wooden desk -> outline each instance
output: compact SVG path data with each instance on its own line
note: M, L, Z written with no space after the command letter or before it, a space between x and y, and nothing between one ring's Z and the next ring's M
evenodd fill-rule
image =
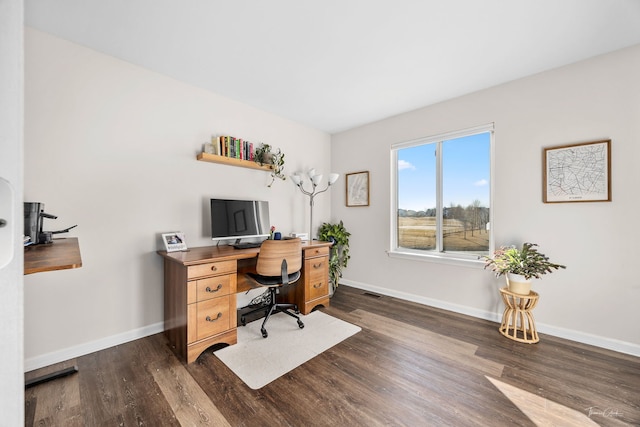
M63 239L54 239L52 243L27 246L24 250L24 274L26 275L35 273L76 268L80 268L82 264L78 240L77 238L65 238Z
M77 238L62 238L54 239L51 243L47 244L31 245L24 248L24 275L52 271L67 269L80 268L82 264L78 240ZM59 371L25 381L25 388L27 388L78 372L77 366L73 366Z
M188 363L192 363L205 350L215 344L224 343L230 345L237 343L236 293L245 291L253 287L245 279L245 273L254 270L260 248L236 249L230 246L209 246L192 248L185 252L175 252L157 251L164 259L164 322L165 334L176 354ZM310 243L303 241L303 263L301 279L296 285L282 290L281 295L284 301L297 304L302 314L307 314L319 305L329 306L328 270L330 242L314 241Z

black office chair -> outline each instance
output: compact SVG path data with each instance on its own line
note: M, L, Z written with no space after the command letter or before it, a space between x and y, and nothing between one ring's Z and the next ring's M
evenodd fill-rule
M297 319L298 327L302 329L304 325L300 319L298 305L289 303L283 304L277 303L277 296L280 287L294 284L300 277L300 272L302 265L302 255L301 238L282 240L265 240L261 245L256 267L256 273L246 273L247 276L261 286L269 288L269 296L267 304L242 315L241 320L242 326L246 325L246 316L259 311L265 311L265 317L261 329L262 337L267 338L268 334L265 328L266 323L272 314L281 312ZM294 309L295 314L288 310Z

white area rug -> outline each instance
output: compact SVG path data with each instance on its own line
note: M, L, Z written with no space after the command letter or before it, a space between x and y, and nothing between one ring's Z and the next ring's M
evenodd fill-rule
M262 319L251 322L244 326L238 325L238 344L219 349L213 353L252 389L259 389L347 338L359 332L361 328L331 316L319 311L315 311L305 316L299 315L305 325L304 329L299 328L295 319L282 313L272 316L267 323L268 338L263 338L260 331Z

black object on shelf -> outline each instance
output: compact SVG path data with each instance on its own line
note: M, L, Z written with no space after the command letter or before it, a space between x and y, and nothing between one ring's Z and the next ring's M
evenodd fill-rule
M43 218L57 219L57 216L44 212L44 203L36 202L24 202L24 229L23 236L28 237L31 244L46 244L51 243L53 234L65 233L78 225L74 225L63 230L53 231L43 231Z

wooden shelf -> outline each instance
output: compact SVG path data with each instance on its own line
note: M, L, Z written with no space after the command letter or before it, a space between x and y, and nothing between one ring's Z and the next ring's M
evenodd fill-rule
M82 261L78 242L78 238L63 238L59 239L53 239L52 243L44 244L31 245L24 248L24 275L42 272L78 268L82 267Z
M272 169L271 165L261 165L253 161L239 159L222 156L218 155L210 154L202 152L197 155L197 161L203 161L208 162L242 167L270 172Z

